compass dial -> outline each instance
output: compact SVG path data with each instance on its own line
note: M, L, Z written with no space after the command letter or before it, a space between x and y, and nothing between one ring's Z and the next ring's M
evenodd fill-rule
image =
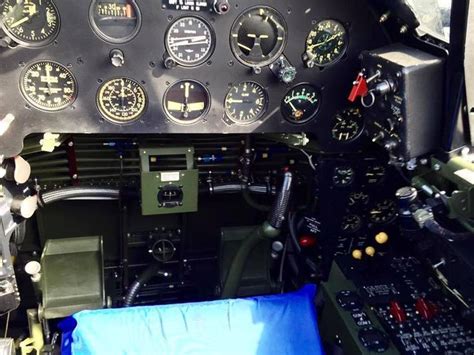
M147 105L147 97L144 88L137 82L128 78L116 78L105 82L99 89L97 96L97 105L102 116L108 121L119 124L124 124L133 122L140 118L145 113Z
M27 102L32 106L40 110L50 112L59 111L66 108L74 102L77 96L77 83L72 73L65 67L58 63L50 61L39 61L28 66L21 75L20 84L20 90Z
M268 97L266 91L261 85L254 82L243 82L233 86L228 93L225 100L225 106L226 116L233 122L240 125L244 125L254 123L262 117L265 111L268 101Z
M59 13L55 5L52 0L3 0L1 7L1 15L2 19L1 24L2 28L10 37L21 45L33 47L38 47L46 45L52 42L59 32L60 26L60 22Z

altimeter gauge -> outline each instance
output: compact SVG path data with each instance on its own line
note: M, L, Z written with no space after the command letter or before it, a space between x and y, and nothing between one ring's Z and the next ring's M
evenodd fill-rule
M323 20L315 25L308 35L306 42L306 50L303 56L304 61L308 67L313 67L317 66L322 67L327 66L336 62L345 54L348 44L348 36L344 27L340 22L333 20Z
M127 78L114 78L102 84L97 94L97 104L99 111L104 118L112 123L123 124L131 123L137 120L145 113L147 106L147 98L145 90L137 81Z
M175 21L170 27L167 32L165 42L167 51L174 61L180 65L185 66L197 66L206 62L212 54L214 48L215 38L214 34L210 26L203 20L197 17L182 17Z
M50 43L55 39L59 32L60 26L60 19L58 10L52 0L4 0L1 6L1 26L5 33L18 43L25 46L34 47L38 47L46 45Z
M194 80L183 80L174 84L165 92L163 105L166 113L169 118L176 123L186 125L197 123L202 118L206 115L210 107L210 94L206 87L202 84Z
M272 8L264 6L258 6L247 10L239 16L232 26L230 36L231 47L234 54L242 63L251 67L259 67L269 65L279 58L285 47L287 40L287 26L283 17L279 12Z
M76 81L71 71L61 64L51 61L39 61L28 66L23 72L20 79L20 90L25 99L31 106L43 111L52 112L64 109L72 104L76 100L78 90Z
M253 123L260 119L264 115L268 101L268 96L266 90L258 83L248 81L232 86L225 99L225 108L226 116L234 123L241 125L245 125Z

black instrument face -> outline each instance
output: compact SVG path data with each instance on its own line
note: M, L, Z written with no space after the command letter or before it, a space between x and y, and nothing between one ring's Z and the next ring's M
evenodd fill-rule
M281 105L281 111L286 120L295 124L303 124L313 119L319 111L321 99L321 92L315 87L308 84L300 84L289 91L284 98Z
M343 220L341 225L341 229L344 233L349 234L351 234L356 232L361 229L362 224L362 220L360 216L354 214L350 214L343 217Z
M206 62L212 54L215 43L215 36L210 26L203 20L197 17L184 17L175 21L170 27L166 35L165 41L167 50L170 56L179 64L183 66L197 66Z
M113 123L121 124L125 124L133 122L140 118L146 110L147 104L147 98L144 88L137 82L128 78L116 78L105 82L99 89L97 96L97 105L100 112L105 119Z
M350 185L353 183L355 176L355 172L353 168L346 166L342 166L344 167L339 167L335 168L334 174L333 177L333 182L335 186L340 187L345 187Z
M269 65L277 59L282 53L285 47L287 39L287 25L282 15L274 9L266 6L259 6L250 9L241 14L234 23L231 30L230 37L231 46L235 56L244 64L253 67L257 67Z
M396 203L392 200L387 199L382 201L378 203L370 210L369 214L369 218L371 222L378 224L387 224L393 222L397 216L397 208Z
M2 5L1 14L3 18L2 22L2 29L13 39L18 43L25 46L38 47L46 45L50 43L55 39L59 32L60 26L60 22L59 13L55 5L52 0L25 0L21 1L13 0L4 0Z
M76 80L71 72L65 67L58 63L50 61L40 61L32 64L25 69L20 78L20 89L26 101L32 106L40 110L48 112L53 112L62 110L69 106L75 101L78 92Z
M164 98L164 106L167 116L174 122L180 124L187 125L196 123L208 113L210 106L210 94L206 87L202 84L193 80L183 80L172 85L166 92Z
M386 171L385 167L381 165L372 165L367 168L366 175L368 185L369 184L379 184L385 179Z
M359 137L363 130L363 118L361 113L358 108L350 108L337 113L335 117L335 122L331 131L333 139L340 142L344 142L348 143L354 141Z
M242 82L242 83L232 86L225 99L225 106L226 116L234 123L241 125L245 125L253 123L259 120L264 115L268 102L268 96L265 89L260 84L253 82Z
M344 27L340 22L333 20L325 20L316 24L309 34L306 43L306 48L305 57L308 67L317 66L322 67L327 66L336 62L344 56L348 43L348 38L347 33Z
M139 8L134 0L93 0L89 12L90 22L93 29L98 36L107 42L116 43L124 43L129 41L137 35L141 26L141 16Z

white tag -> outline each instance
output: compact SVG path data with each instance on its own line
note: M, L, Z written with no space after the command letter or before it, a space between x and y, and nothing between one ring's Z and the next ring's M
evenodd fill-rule
M455 172L454 174L458 176L469 183L474 185L474 171L472 171L469 169L463 169Z
M175 182L180 180L180 173L178 172L162 172L161 175L161 181L164 182Z

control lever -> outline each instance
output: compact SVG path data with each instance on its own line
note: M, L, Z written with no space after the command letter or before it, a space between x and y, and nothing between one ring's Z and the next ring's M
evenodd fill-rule
M241 278L247 262L248 258L251 253L259 243L267 239L274 239L280 235L280 230L288 212L291 195L291 191L293 180L293 176L291 172L285 172L283 183L276 200L272 208L266 221L250 233L244 240L232 261L223 289L221 296L223 299L236 297L240 284Z

